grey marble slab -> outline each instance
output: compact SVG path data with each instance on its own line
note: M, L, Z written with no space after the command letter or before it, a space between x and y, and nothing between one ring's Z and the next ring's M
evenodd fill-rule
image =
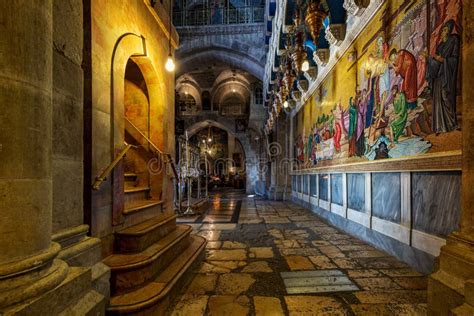
M372 176L372 212L373 216L396 223L400 223L401 219L401 198L400 173L374 173Z
M365 174L347 174L348 198L348 207L354 210L361 212L366 212L365 205Z
M308 195L309 193L309 177L308 175L304 175L303 178L303 194Z
M342 174L331 174L331 202L342 206L343 204L343 178Z
M317 185L317 175L311 175L310 178L310 192L311 196L316 197L318 196Z
M425 274L429 274L433 272L435 257L429 254L401 242L395 239L382 234L371 229L329 212L313 205L310 205L294 197L293 201L308 209L330 224L361 240L362 240L375 247L390 254L399 260L404 262L416 270Z
M443 237L445 237L455 230L459 228L461 213L461 172L425 172L423 173L412 173L411 187L412 193L412 197L413 225L414 229Z
M329 175L327 174L320 174L319 177L319 198L324 200L327 201L328 201L329 195L329 190L328 186L329 180Z

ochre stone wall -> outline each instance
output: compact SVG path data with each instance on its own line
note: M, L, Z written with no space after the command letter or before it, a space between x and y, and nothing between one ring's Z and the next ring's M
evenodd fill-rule
M112 160L115 154L124 147L125 83L124 79L126 65L130 57L137 64L145 80L148 91L150 111L150 124L149 137L162 151L169 152L174 156L174 74L166 72L164 67L168 52L168 18L159 2L156 9L150 7L149 1L137 0L128 1L92 1L90 9L91 13L91 93L90 98L92 131L90 136L91 142L91 178L94 179ZM90 211L92 235L102 238L106 255L111 249L113 232L117 228L112 225L113 202L119 191L113 188L114 177L120 176L119 172L109 177L98 191L92 193ZM172 212L172 183L169 177L162 176L163 197L166 201L166 212ZM176 46L177 36L173 28L173 46Z

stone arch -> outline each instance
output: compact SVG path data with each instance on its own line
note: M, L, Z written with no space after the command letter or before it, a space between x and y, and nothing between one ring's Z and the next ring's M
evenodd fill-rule
M190 72L196 65L200 65L208 63L219 62L223 64L229 65L230 68L241 69L251 74L258 79L262 80L264 76L264 67L260 62L246 54L223 47L212 46L210 47L202 48L186 52L180 52L179 65L177 77Z
M138 66L145 80L148 92L150 107L150 117L161 119L163 118L164 110L160 105L161 91L165 91L164 83L160 79L156 70L150 58L147 54L146 42L144 36L134 33L124 33L117 41L114 47L111 63L111 100L110 105L113 135L112 145L114 148L122 148L124 140L124 90L123 79L125 75L127 64L130 59ZM162 149L163 143L163 137L157 137L150 139ZM158 135L163 136L164 131L161 125Z
M251 142L247 134L243 133L236 133L234 130L235 127L230 125L232 121L221 120L223 122L219 122L212 120L206 119L193 124L186 129L189 137L194 135L201 130L210 126L222 129L231 134L239 142L243 149L245 158L246 182L246 190L247 194L255 194L255 186L258 179L258 166L257 155L255 149L251 147Z

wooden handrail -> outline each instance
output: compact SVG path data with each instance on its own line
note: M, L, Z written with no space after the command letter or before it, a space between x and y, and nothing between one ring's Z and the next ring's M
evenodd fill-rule
M125 118L125 122L132 127L135 131L139 133L141 137L145 139L146 142L152 146L154 151L155 151L161 156L163 156L167 158L167 159L166 163L170 164L174 175L176 179L179 179L175 164L171 154L161 151L144 133L140 131L138 127L133 124L128 118Z
M102 171L100 175L96 177L92 187L93 190L99 190L99 189L101 185L106 179L109 174L122 159L128 151L131 148L136 146L133 146L133 145L125 143L125 147L122 150L106 168Z

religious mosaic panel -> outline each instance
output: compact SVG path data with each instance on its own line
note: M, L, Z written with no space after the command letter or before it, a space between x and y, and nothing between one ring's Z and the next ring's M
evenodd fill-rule
M461 0L446 1L442 0L413 1L407 0L391 0L383 2L382 7L306 103L300 111L304 117L301 124L296 124L295 154L301 166L310 167L322 164L353 162L421 155L460 150L461 146L461 106L460 89L461 55Z

